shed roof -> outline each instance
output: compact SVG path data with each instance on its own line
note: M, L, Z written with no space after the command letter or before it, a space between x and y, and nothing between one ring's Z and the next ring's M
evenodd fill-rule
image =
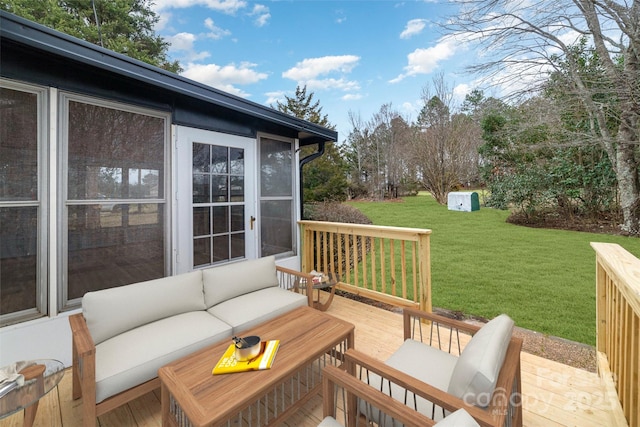
M0 37L3 42L10 41L27 49L45 52L83 65L155 87L161 90L169 91L183 97L187 97L212 106L229 110L232 114L251 118L252 122L256 120L287 128L295 132L303 145L337 141L337 132L319 125L297 118L274 109L225 92L107 49L49 28L6 12L0 10Z

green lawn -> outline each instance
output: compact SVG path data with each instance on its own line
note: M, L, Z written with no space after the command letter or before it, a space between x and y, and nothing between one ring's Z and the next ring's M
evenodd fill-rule
M438 205L429 195L405 198L403 202L352 202L348 203L363 212L377 225L424 228L431 229L432 296L434 306L462 312L466 314L490 318L502 313L510 315L518 326L595 346L595 253L589 243L594 241L617 243L640 258L640 239L617 236L570 231L527 228L505 223L508 212L481 207L480 211L470 212L449 211L446 206Z

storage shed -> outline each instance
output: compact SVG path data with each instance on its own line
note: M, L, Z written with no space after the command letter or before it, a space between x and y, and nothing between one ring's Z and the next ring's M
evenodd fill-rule
M480 208L478 193L476 192L450 192L448 195L448 209L452 210L468 212L474 211L478 211Z

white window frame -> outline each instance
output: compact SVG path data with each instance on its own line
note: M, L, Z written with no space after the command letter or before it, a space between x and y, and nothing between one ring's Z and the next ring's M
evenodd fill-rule
M123 203L163 204L164 232L164 240L165 276L170 275L172 270L171 253L172 249L171 184L170 180L171 174L171 114L167 112L143 108L137 106L69 92L60 92L58 106L59 137L58 176L58 196L57 213L59 218L57 231L59 238L58 255L58 307L60 311L80 308L81 298L68 300L67 271L68 265L68 206L83 204L88 201L76 202L68 200L68 138L69 102L73 101L93 105L100 107L116 109L136 114L141 114L164 119L164 157L165 161L163 174L164 186L163 197L154 199L124 199Z
M49 306L48 302L49 290L47 265L48 227L48 194L47 187L48 165L47 161L48 145L47 135L49 122L47 113L48 101L48 88L36 85L23 83L7 79L0 78L0 86L7 89L37 94L37 115L38 127L37 131L38 163L37 171L38 179L38 193L36 201L0 201L0 207L24 207L35 206L38 210L37 254L36 259L36 306L32 308L2 315L0 325L5 326L49 315Z

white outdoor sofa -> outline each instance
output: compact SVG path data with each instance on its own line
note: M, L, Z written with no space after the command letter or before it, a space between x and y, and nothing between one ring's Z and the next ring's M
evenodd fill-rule
M276 266L274 257L265 257L109 289L86 293L82 300L82 312L69 317L73 341L73 398L83 398L83 425L93 425L98 416L159 387L158 369L168 363L214 343L225 340L267 320L304 305L312 306L312 293L309 288L300 293L289 291L298 290L297 283L312 283L311 276Z

